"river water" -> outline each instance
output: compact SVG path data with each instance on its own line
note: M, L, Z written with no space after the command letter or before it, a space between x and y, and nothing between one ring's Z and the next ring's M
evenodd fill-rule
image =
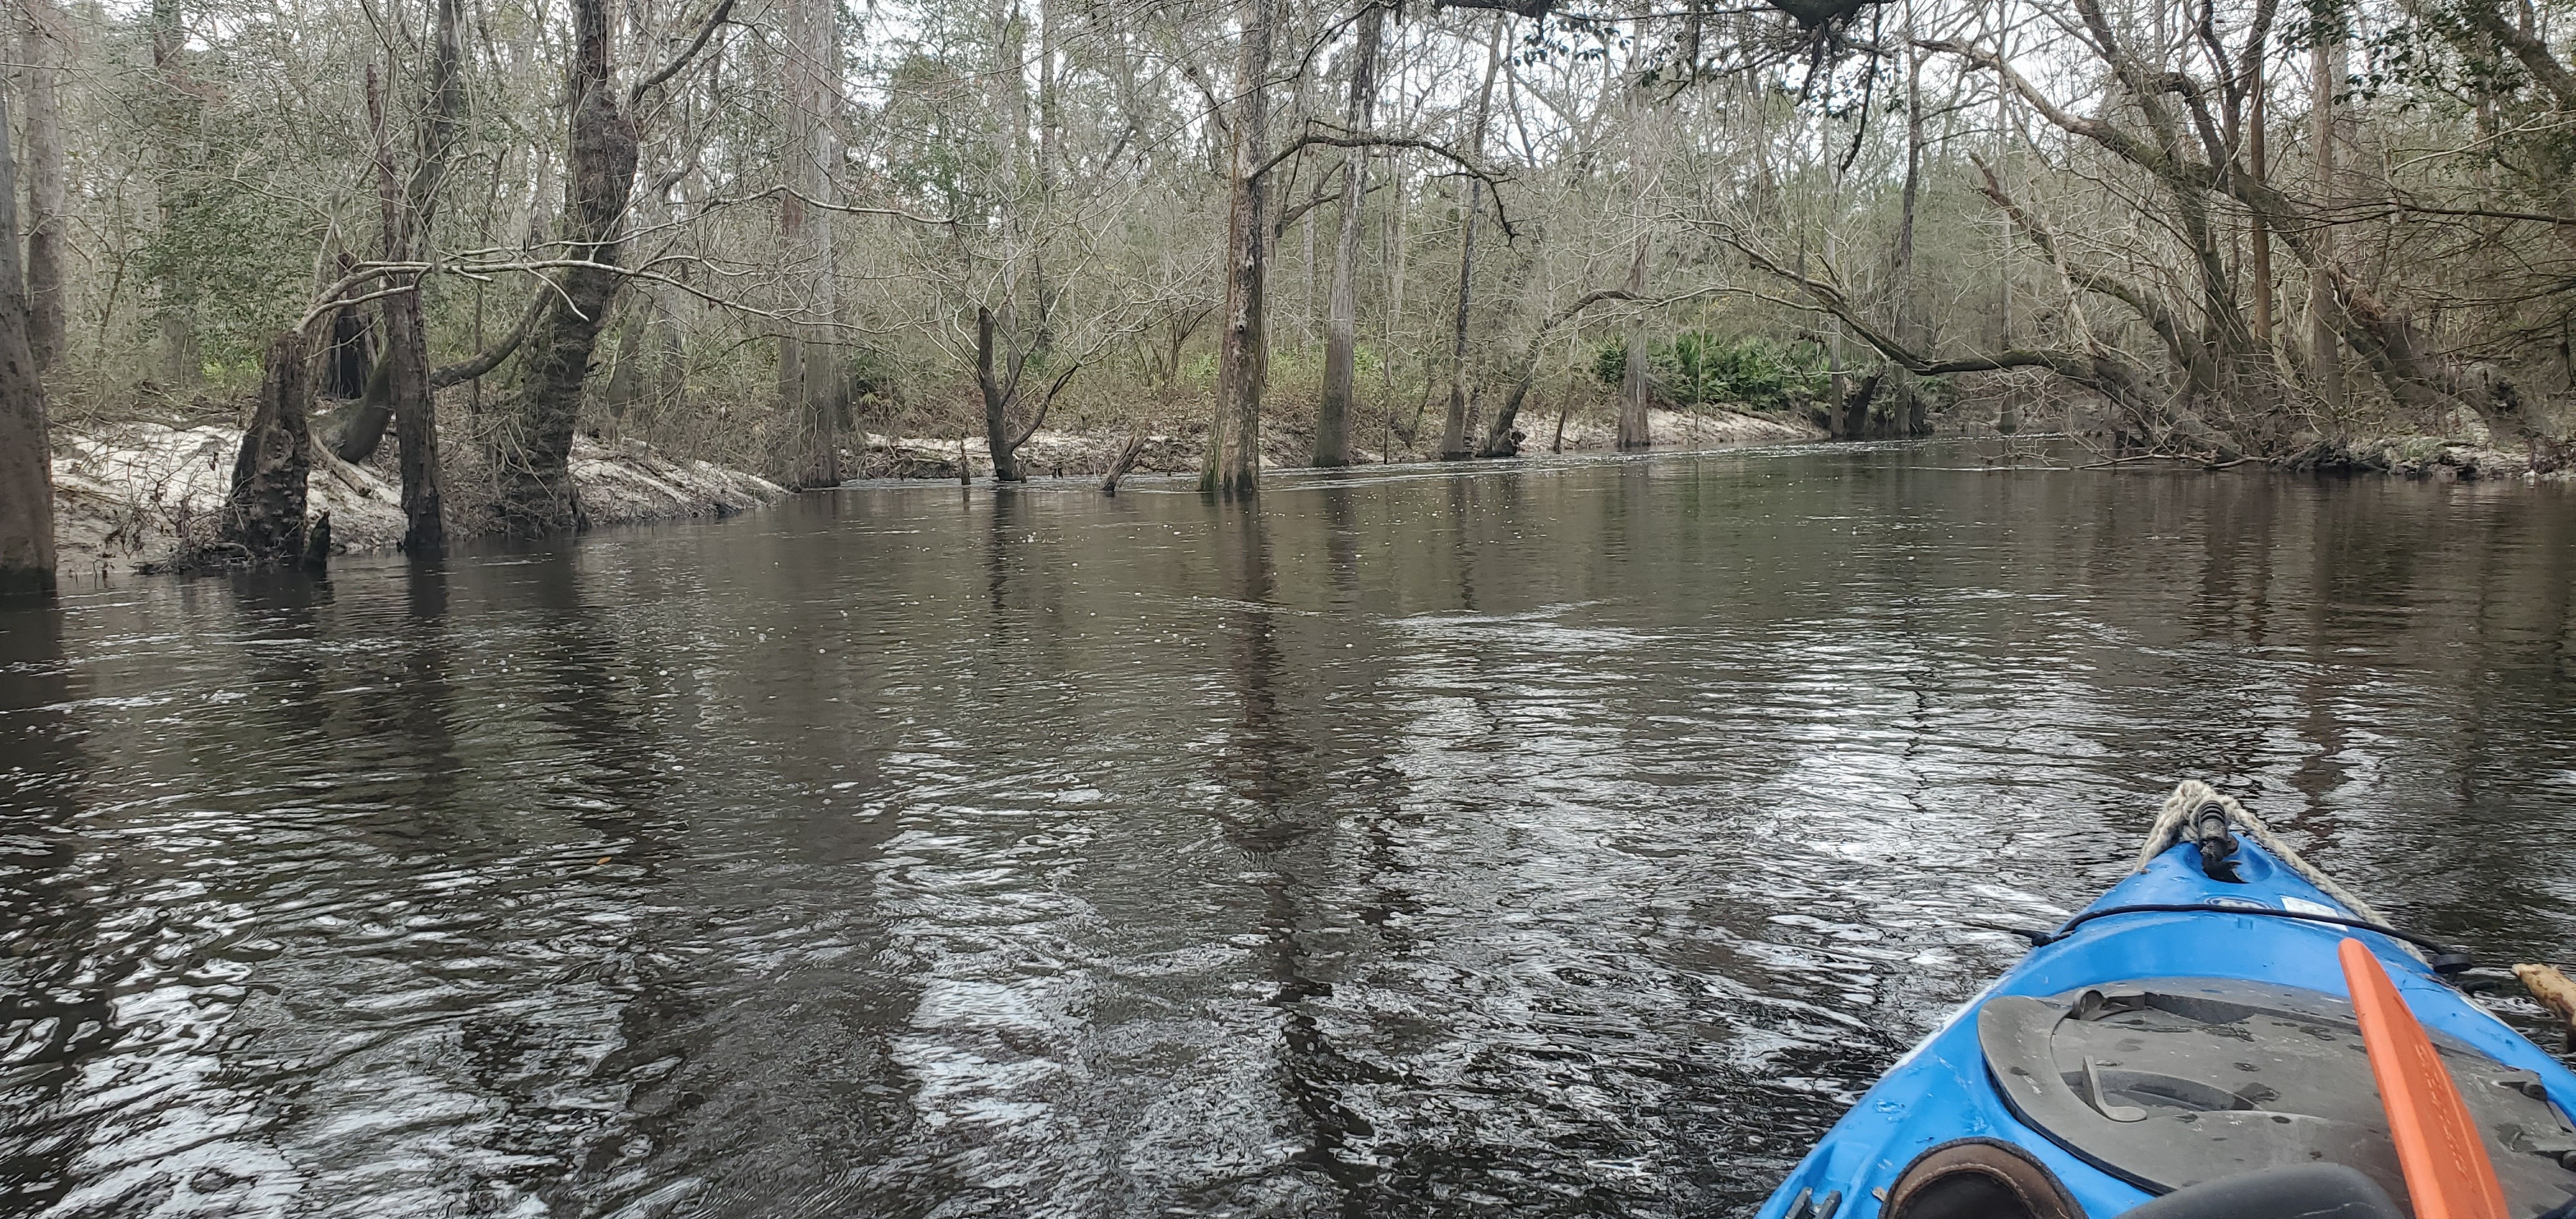
M290 576L117 581L0 622L0 1213L49 1215L562 1216L1730 1215L1745 1212L1874 1075L2021 951L2001 926L2048 924L2114 880L2165 789L2191 775L2238 794L2400 920L2504 960L2576 957L2576 501L2558 489L2150 472L1995 472L1956 446L1811 448L1276 478L1252 512L1148 482L1110 499L1082 487L864 486L722 523L617 532L424 567L350 559L321 584Z

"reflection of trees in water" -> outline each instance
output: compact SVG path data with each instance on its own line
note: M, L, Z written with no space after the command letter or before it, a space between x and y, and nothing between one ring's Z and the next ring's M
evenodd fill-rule
M61 647L61 610L50 602L0 611L0 725L13 731L12 765L0 771L0 954L9 960L0 977L0 1047L13 1067L0 1093L0 1214L37 1212L62 1199L77 1183L70 1170L86 1152L101 1115L68 1093L81 1061L113 1047L122 1032L114 1026L112 995L139 962L101 937L99 924L111 905L97 900L97 878L81 873L76 822L89 763L77 740L78 727L63 705L85 693Z
M1331 865L1331 801L1322 794L1317 752L1289 706L1295 699L1275 617L1276 587L1264 512L1249 504L1227 507L1216 547L1222 591L1229 603L1224 610L1225 662L1237 704L1219 774L1233 799L1217 813L1226 839L1267 873L1259 884L1271 1005L1280 1012L1279 1076L1285 1098L1305 1123L1307 1142L1294 1162L1334 1183L1351 1207L1377 1173L1352 1140L1375 1133L1366 1118L1342 1102L1342 1085L1378 1076L1374 1069L1341 1053L1321 1028L1307 1001L1331 993L1330 985L1312 975L1303 934L1331 897L1314 889Z
M513 657L535 675L531 686L512 692L532 708L546 752L520 762L533 781L514 797L581 827L587 835L556 850L561 859L525 861L540 868L601 869L579 886L546 952L552 985L582 996L583 1002L550 1012L504 1007L468 1019L462 1033L479 1089L509 1106L493 1145L529 1164L511 1179L561 1208L592 1207L617 1197L616 1178L632 1171L638 1147L659 1147L669 1128L690 1118L687 1102L643 1109L636 1104L637 1077L673 1050L670 1031L699 1028L706 1019L689 976L687 957L665 939L689 940L689 927L668 927L657 899L697 828L675 798L681 784L668 709L684 707L680 679L660 671L669 654L644 632L621 629L608 606L629 613L651 603L617 581L634 573L591 563L596 553L566 543L531 565L503 570L514 584L491 590L532 616L533 635ZM567 1074L586 1088L626 1099L622 1111L592 1126L569 1149L550 1095L565 1087ZM583 1067L586 1045L614 1046L595 1066Z
M1066 575L1041 562L1043 555L1068 553L1058 540L1035 536L1041 520L1035 498L1044 493L1006 483L993 486L982 555L986 588L985 647L970 663L978 679L970 689L986 697L1057 696L1061 681L1042 690L1033 686L1034 679L1072 673L1075 662L1068 653L1065 615Z
M43 1120L13 1122L11 1132L96 1176L121 1169L130 1185L110 1206L145 1207L167 1199L201 1158L161 1171L168 1153L132 1135L170 1121L190 1124L198 1153L224 1147L229 1163L248 1172L275 1171L253 1161L258 1130L275 1119L255 1104L268 1070L242 1060L255 1033L233 1027L253 993L239 985L262 955L254 897L275 867L267 855L302 845L274 828L320 820L315 794L330 788L332 686L341 678L316 660L327 634L331 586L298 573L252 572L174 589L184 609L212 611L182 637L216 644L190 660L220 672L214 687L237 700L239 714L158 716L144 725L110 719L96 730L119 745L120 767L139 777L170 768L186 799L132 803L88 815L70 789L82 767L77 750L46 759L60 794L56 840L68 848L42 873L65 900L26 911L32 933L61 945L43 972L60 976L26 987L20 999L70 1001L82 1009L79 1021L56 1022L60 1073L51 1082L61 1128L47 1134ZM171 691L170 673L156 667L135 688ZM192 701L208 691L185 682L174 689ZM245 1177L211 1184L217 1193Z
M863 864L903 827L882 768L896 729L869 713L889 683L888 654L914 655L913 641L875 642L880 624L953 633L955 619L911 620L868 598L879 589L913 589L938 574L906 568L908 550L869 548L865 570L851 569L850 530L866 519L841 497L807 498L794 515L713 573L740 601L718 612L727 627L764 642L693 663L717 675L713 705L661 702L665 688L637 693L644 706L678 706L655 723L672 751L690 750L690 779L723 786L703 795L723 817L665 818L673 866L657 871L658 904L638 911L633 943L649 955L620 1011L614 1050L588 1074L596 1086L621 1093L617 1113L587 1134L582 1158L548 1194L560 1212L599 1214L640 1206L673 1206L696 1213L895 1214L956 1190L951 1167L925 1154L910 1081L893 1058L890 1031L904 1028L919 994L885 967L887 914ZM738 783L709 752L731 730L762 745ZM628 649L651 657L651 640L629 640Z

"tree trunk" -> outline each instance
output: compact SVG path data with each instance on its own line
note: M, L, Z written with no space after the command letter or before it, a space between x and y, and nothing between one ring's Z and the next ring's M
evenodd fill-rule
M1469 457L1466 439L1468 405L1467 360L1470 332L1470 309L1475 243L1481 210L1482 179L1469 176L1464 191L1458 291L1451 355L1449 397L1438 457L1444 461ZM1479 91L1467 154L1481 160L1490 111L1491 95L1501 61L1500 44L1503 16L1497 13L1489 35L1487 70Z
M406 532L402 548L417 559L444 553L443 480L421 294L427 287L425 276L414 292L385 298L389 399L394 415ZM429 96L417 135L418 156L406 192L394 196L390 157L386 157L382 187L388 195L386 246L413 260L426 259L432 247L436 207L449 156L461 132L463 104L458 0L434 0Z
M1890 305L1894 332L1902 342L1919 345L1912 279L1922 156L1924 144L1922 102L1919 80L1922 52L1911 47L1909 34L1905 161L1900 200L1900 214L1890 287Z
M1017 395L1019 371L1016 358L1005 362L1013 366L1006 374L995 370L996 320L991 310L978 308L977 381L984 408L984 420L994 479L997 483L1021 481L1022 475L1016 461L1017 442L1011 434L1009 415Z
M624 278L614 267L622 253L622 220L637 163L637 130L621 111L612 85L606 0L573 0L578 47L570 80L572 99L569 208L562 227L569 257L600 265L565 268L555 282L556 291L525 342L522 355L525 376L517 399L518 430L498 459L502 526L509 533L525 536L579 527L580 517L568 467L582 389L599 332Z
M1838 403L1840 433L1843 439L1856 441L1868 438L1870 407L1885 374L1883 370L1870 373Z
M2269 231L2258 214L2249 218L2251 272L2253 280L2253 335L2259 347L2268 351L2274 342L2274 296ZM2250 175L2258 183L2267 183L2266 133L2268 88L2265 76L2265 58L2259 51L2249 62L2250 115L2246 137Z
M322 396L336 400L356 401L364 395L371 376L369 325L361 308L345 307L333 311L322 377Z
M0 91L0 595L48 593L54 589L56 560L48 412L43 383L28 343L29 313L17 242L17 181L5 91Z
M1101 489L1104 494L1115 495L1119 481L1139 464L1147 448L1149 437L1141 434L1131 436L1124 441L1119 451L1113 458L1105 474Z
M1907 8L1907 82L1905 159L1900 196L1900 214L1890 282L1889 304L1892 329L1899 341L1919 350L1923 345L1914 285L1915 239L1924 146L1923 111L1920 80L1923 52L1912 44L1911 7ZM1914 435L1921 402L1912 373L1900 367L1887 373L1895 379L1896 402L1892 409L1889 432L1894 436Z
M787 175L794 192L781 198L781 230L791 257L807 268L799 307L808 319L780 343L780 380L783 412L797 421L798 447L784 478L790 486L801 488L838 485L842 477L839 459L840 362L834 341L838 310L830 214L806 207L803 200L825 201L832 191L831 76L838 66L832 0L790 0L786 7L788 45L794 49L787 57Z
M415 558L434 557L443 553L446 542L443 513L443 479L437 451L433 392L429 389L425 330L416 293L385 298L383 316L389 346L382 362L391 400L397 403L395 411L402 504L407 524L402 549Z
M1828 378L1830 406L1827 413L1827 429L1831 437L1842 439L1858 439L1845 432L1845 403L1849 394L1849 379L1844 361L1843 326L1840 318L1834 318L1828 337ZM1836 266L1838 256L1836 235L1829 225L1825 234L1825 258L1828 266ZM1839 182L1836 183L1835 202L1839 204Z
M1347 151L1338 230L1329 289L1327 343L1323 385L1315 429L1314 466L1335 467L1349 464L1348 431L1352 408L1355 367L1356 281L1369 150L1357 147ZM1356 43L1349 92L1349 126L1354 135L1365 139L1371 130L1376 85L1375 74L1385 8L1370 0L1357 19Z
M1221 335L1217 417L1212 437L1207 487L1228 496L1250 495L1258 491L1260 468L1260 414L1266 379L1265 283L1267 208L1265 175L1256 172L1267 157L1268 78L1276 0L1241 0L1242 30L1236 80L1237 105L1233 122L1225 320Z
M1631 320L1627 329L1625 363L1621 385L1621 402L1617 423L1617 447L1622 450L1642 449L1651 446L1649 410L1649 369L1645 315L1641 312ZM1649 236L1642 229L1636 238L1635 251L1626 289L1635 297L1643 298L1649 250Z
M1589 292L1541 322L1519 354L1505 401L1492 418L1475 456L1488 458L1517 456L1524 436L1515 430L1516 419L1535 383L1542 346L1556 328L1574 319L1592 304L1611 299L1637 300L1640 293L1632 289ZM1562 446L1563 415L1559 415L1557 445Z
M2334 259L2335 233L2331 223L2320 224L2314 232L2309 310L2311 321L2311 359L2316 388L2330 419L2340 423L2343 403L2343 377L2336 339L2334 283L2331 265ZM2312 53L2314 129L2317 206L2330 209L2335 201L2334 97L2337 85L2333 53L2326 38L2321 37Z
M1396 334L1402 321L1409 266L1410 240L1409 220L1411 196L1409 178L1400 152L1389 155L1393 170L1389 191L1393 205L1387 209L1387 230L1384 236L1385 247L1392 250L1387 273L1386 305L1381 328L1381 395L1385 413L1381 458L1389 463L1395 460L1395 441L1399 439L1409 450L1416 442L1418 414L1414 425L1398 425L1395 393Z
M51 0L23 0L26 25L22 41L26 66L25 125L28 210L25 273L28 316L28 342L34 367L40 375L60 357L65 340L63 243L65 175L60 126L59 79L67 58L69 26Z
M1503 402L1488 424L1484 438L1474 456L1484 458L1504 458L1518 456L1521 443L1526 437L1516 429L1517 417L1536 381L1537 363L1534 351L1521 364Z
M162 94L156 107L154 181L162 232L176 231L179 226L180 177L195 108L184 65L184 23L179 0L153 0L149 16L153 65ZM166 266L156 277L156 323L164 381L173 389L192 387L202 378L202 359L192 318L195 303L191 286Z
M393 357L389 345L368 370L358 398L353 405L340 412L345 417L329 440L333 452L341 461L355 463L370 460L381 444L383 435L392 419L392 390L387 363Z
M300 564L306 556L310 444L307 397L309 384L303 339L296 331L277 332L268 345L263 360L263 385L238 451L223 526L224 540L241 546L251 561L264 564Z

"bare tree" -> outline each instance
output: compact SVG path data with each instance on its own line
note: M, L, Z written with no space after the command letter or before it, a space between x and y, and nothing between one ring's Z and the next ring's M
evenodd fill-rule
M1276 0L1240 0L1239 56L1235 77L1236 100L1227 134L1232 146L1228 179L1227 291L1220 337L1217 415L1212 432L1205 486L1228 496L1249 495L1258 490L1261 464L1261 412L1268 371L1264 303L1267 240L1268 94Z
M1345 153L1336 242L1330 276L1325 367L1315 429L1313 464L1319 467L1339 467L1349 462L1349 422L1352 409L1356 342L1358 265L1370 149L1356 146ZM1348 126L1353 135L1363 138L1370 136L1377 87L1376 72L1386 8L1375 0L1364 0L1357 21L1349 87Z
M7 97L0 91L0 595L52 591L55 581L56 550L54 537L50 431L44 385L28 342L28 308L17 240L17 169L11 145Z
M432 245L434 220L450 157L463 121L458 0L431 0L430 78L416 141L416 160L407 186L399 185L380 101L375 116L380 213L387 261L425 260ZM402 500L406 521L404 549L418 558L437 556L446 548L442 471L422 295L425 278L414 291L387 295L381 305L387 345L380 364L397 433Z
M789 259L799 268L797 311L807 320L778 339L781 410L797 423L797 450L785 475L790 486L829 486L840 482L839 419L846 408L841 361L832 337L838 317L834 238L830 213L810 210L807 202L825 200L832 190L831 165L840 157L832 123L839 63L839 45L833 0L786 0L784 38L787 145L783 156L790 189L779 194L779 220Z
M29 344L36 369L41 374L60 357L65 339L64 288L65 171L61 129L61 82L71 27L52 0L22 0L24 25L22 45L25 64L27 217L26 284L29 314Z
M1649 447L1652 443L1649 424L1650 372L1644 316L1640 314L1631 321L1627 331L1617 430L1617 445L1624 450ZM1641 297L1645 294L1650 236L1641 230L1634 239L1634 252L1625 291L1632 296Z
M264 356L262 386L237 454L222 524L223 540L237 548L241 558L261 565L319 565L327 555L327 532L315 547L307 515L312 446L308 418L310 379L305 342L299 332L287 329L273 336Z
M515 410L515 430L495 456L500 471L502 527L513 534L536 534L576 528L581 519L569 467L583 384L588 376L593 348L620 285L624 218L637 165L639 133L614 92L606 0L572 0L576 52L569 78L571 122L569 204L564 220L565 265L553 279L553 292L525 340L524 375Z
M1470 340L1470 315L1476 238L1483 201L1484 179L1470 174L1462 185L1459 266L1454 329L1450 354L1449 398L1438 454L1444 460L1470 457L1466 437L1469 392L1467 363ZM1478 90L1468 142L1469 155L1482 159L1494 86L1501 64L1502 15L1498 14L1491 23L1486 50L1486 70Z

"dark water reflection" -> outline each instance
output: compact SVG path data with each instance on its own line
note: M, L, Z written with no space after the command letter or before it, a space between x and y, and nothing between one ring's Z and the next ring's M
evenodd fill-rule
M1746 1208L1875 1073L2019 950L1990 924L2047 921L2107 884L2169 783L2202 774L2243 795L2404 918L2505 960L2576 955L2576 497L2545 489L1963 470L1960 451L1838 450L1280 481L1253 514L1177 494L908 487L849 491L730 524L595 536L557 552L342 566L331 580L142 581L0 620L0 1210L46 1215L1080 1215L1727 1214Z

